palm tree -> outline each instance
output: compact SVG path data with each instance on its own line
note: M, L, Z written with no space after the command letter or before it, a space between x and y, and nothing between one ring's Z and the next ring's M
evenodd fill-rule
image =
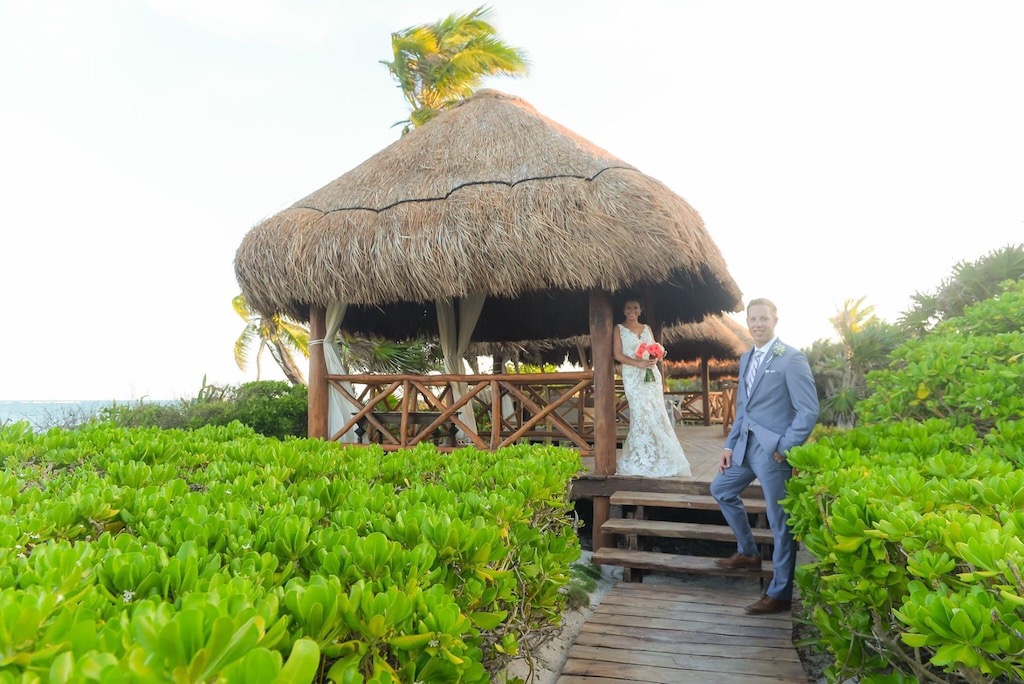
M821 340L815 342L808 354L818 390L822 411L821 422L845 428L852 427L856 422L855 404L867 394L866 376L869 372L883 368L887 365L890 353L904 338L896 326L884 322L874 316L874 306L864 306L864 298L846 301L842 310L830 320L840 338L838 343Z
M411 108L409 118L396 124L405 124L403 134L433 118L443 110L471 96L482 83L484 77L497 75L518 76L528 74L526 55L522 50L508 46L498 37L495 28L485 20L491 12L489 8L482 6L464 15L453 14L438 22L411 27L392 34L393 62L381 61L396 80Z
M250 310L242 293L231 300L235 312L247 323L234 345L234 354L236 363L241 370L245 370L248 364L250 350L258 340L258 349L256 354L257 380L260 380L262 373L262 355L265 350L269 351L272 357L279 366L290 383L294 385L307 384L304 375L292 356L293 352L298 352L305 357L309 357L309 330L301 324L285 316L275 315L271 317L265 317Z

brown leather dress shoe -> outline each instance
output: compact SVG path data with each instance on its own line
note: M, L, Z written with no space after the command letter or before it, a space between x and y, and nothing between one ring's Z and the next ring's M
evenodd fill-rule
M769 596L765 594L756 602L748 606L744 609L747 614L754 615L769 615L791 611L791 601L783 601Z
M720 567L736 570L739 569L757 571L761 570L762 560L760 556L747 556L737 552L730 557L725 559L717 559L713 562Z

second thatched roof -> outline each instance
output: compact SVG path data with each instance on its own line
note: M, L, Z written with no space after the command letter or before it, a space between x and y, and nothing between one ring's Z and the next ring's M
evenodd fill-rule
M668 359L674 361L696 361L703 358L724 361L736 360L740 355L753 346L753 340L748 330L727 316L709 316L699 323L684 324L663 330L663 345L666 349Z
M707 314L737 310L741 294L697 212L667 187L540 114L522 99L487 89L405 136L344 175L249 231L236 254L235 271L250 307L266 315L284 313L305 321L310 306L325 307L335 299L350 303L343 327L354 332L401 338L434 331L433 300L484 292L488 297L474 340L558 339L588 332L587 292L593 288L617 293L639 289L668 324L699 320Z
M666 363L679 364L698 362L702 359L712 360L731 368L742 353L754 345L747 329L727 316L709 316L700 322L677 325L663 330L662 343L666 350ZM512 343L485 343L474 346L470 351L479 355L495 355L506 359L515 357L528 363L561 365L566 360L580 366L579 347L590 348L590 336L578 336L571 339L523 341Z

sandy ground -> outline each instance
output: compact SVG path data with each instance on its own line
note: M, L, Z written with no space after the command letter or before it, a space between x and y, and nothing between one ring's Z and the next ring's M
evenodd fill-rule
M556 684L571 647L582 625L618 581L622 579L622 567L602 566L602 575L590 597L590 605L564 613L561 629L534 654L534 671L531 678L529 665L523 657L511 662L504 672L493 680L496 684L511 681L518 677L530 684ZM673 576L650 574L644 577L644 584L683 584L713 588L735 589L738 581L746 581L741 578L706 576ZM829 657L804 648L798 649L810 682L821 684L827 681L821 673L829 663ZM584 550L578 563L589 564L591 553ZM800 613L800 599L798 595L794 597L794 618ZM751 579L752 587L758 586L758 581ZM802 548L797 562L804 552Z

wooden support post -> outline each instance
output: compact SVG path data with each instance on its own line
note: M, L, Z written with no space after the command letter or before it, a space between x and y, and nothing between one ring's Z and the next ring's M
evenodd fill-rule
M700 370L702 390L703 423L706 427L711 425L712 412L710 401L710 382L709 361L706 356L702 356L700 363Z
M608 291L592 290L589 295L589 321L594 372L594 428L595 474L602 476L614 475L616 468L616 441L614 363L612 342L613 324L612 299ZM609 498L605 496L593 498L593 518L592 547L594 551L604 547L614 547L613 536L601 532L601 526L607 521L610 511Z
M503 415L501 397L501 389L498 381L491 380L490 385L492 403L491 410L491 430L490 449L495 452L501 442L503 428Z
M328 435L328 396L327 369L323 346L326 329L326 309L319 307L310 307L310 332L308 394L308 414L307 431L310 438L326 439Z

